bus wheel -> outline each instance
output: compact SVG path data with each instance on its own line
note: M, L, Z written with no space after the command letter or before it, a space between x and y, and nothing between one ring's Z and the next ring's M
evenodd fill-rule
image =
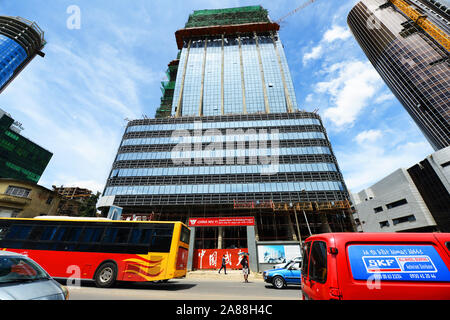
M104 288L108 288L112 286L115 282L117 275L117 268L115 264L111 262L109 262L102 264L98 269L94 278L97 287Z

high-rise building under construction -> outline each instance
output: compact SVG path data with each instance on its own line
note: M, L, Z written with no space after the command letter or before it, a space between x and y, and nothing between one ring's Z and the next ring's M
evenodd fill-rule
M363 50L375 68L415 122L435 150L442 149L450 145L450 63L449 59L450 41L450 9L439 0L361 0L351 11L348 16L348 25Z
M145 219L162 220L180 220L191 225L191 247L195 250L247 248L256 256L256 251L250 249L257 243L268 242L296 243L313 233L354 230L349 209L348 192L319 114L299 110L287 61L278 32L280 26L269 19L267 10L259 6L194 11L184 28L175 33L179 51L178 58L169 64L169 81L163 83L163 98L155 119L130 120L126 129L103 194L98 204L99 208L115 205L123 208L124 217L141 216ZM193 268L205 268L195 252L189 259ZM248 221L256 226L252 234L246 228Z

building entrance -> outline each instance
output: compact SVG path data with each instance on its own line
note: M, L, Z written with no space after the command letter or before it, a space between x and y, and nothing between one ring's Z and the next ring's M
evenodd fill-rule
M227 269L240 269L240 263L243 253L249 253L249 248L255 247L254 242L255 242L254 233L255 221L254 217L211 217L207 218L189 218L189 225L191 232L191 238L194 244L189 259L189 264L192 270L203 269L220 269L222 265L222 259L224 258ZM252 252L253 259L256 259L256 252ZM251 231L249 236L249 227Z

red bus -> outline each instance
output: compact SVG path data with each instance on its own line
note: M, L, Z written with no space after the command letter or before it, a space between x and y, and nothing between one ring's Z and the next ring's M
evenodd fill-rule
M40 217L33 219L7 218L0 218L0 249L19 253L30 257L40 265L54 278L65 278L89 280L94 280L98 287L111 287L117 281L157 281L185 277L187 272L187 265L190 230L181 222L114 221L106 219L50 217Z

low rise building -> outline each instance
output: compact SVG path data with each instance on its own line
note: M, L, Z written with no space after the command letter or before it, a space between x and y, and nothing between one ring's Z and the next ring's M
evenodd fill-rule
M62 198L57 211L58 215L73 216L79 216L82 208L89 200L93 196L92 191L84 188L74 187L65 187L63 186L59 187L52 185L53 191L57 192Z
M57 193L42 186L30 182L13 179L0 178L0 217L32 218L36 216L45 215L56 215L59 204L61 200L61 196Z
M450 233L450 146L432 154L422 161L407 169L400 168L368 188L356 193L351 196L355 211L354 216L358 231L363 232L433 232L437 231Z

